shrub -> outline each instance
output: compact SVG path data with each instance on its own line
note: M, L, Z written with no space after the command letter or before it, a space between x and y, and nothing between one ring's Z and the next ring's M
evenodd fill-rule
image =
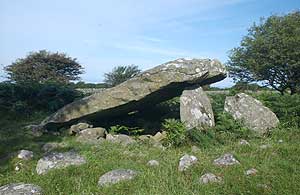
M178 146L182 145L185 141L186 137L186 129L185 124L175 119L165 119L164 123L162 124L163 128L167 133L167 144L173 145L174 146Z
M73 102L76 98L80 98L81 94L77 91L69 87L65 86L60 86L56 84L39 84L23 85L11 83L4 82L0 84L0 113L9 112L12 114L23 114L30 115L38 111L53 112L67 104Z
M187 137L192 143L204 148L206 148L212 145L218 144L217 143L215 136L216 136L215 133L214 129L211 128L206 130L194 128L192 129L187 131Z
M111 134L115 134L124 133L130 135L137 135L143 132L145 130L137 127L129 127L121 125L114 125L116 126L111 126L109 130L109 131Z

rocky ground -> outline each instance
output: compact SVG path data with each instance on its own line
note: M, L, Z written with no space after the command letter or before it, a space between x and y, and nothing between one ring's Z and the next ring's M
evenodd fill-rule
M78 142L75 137L69 136L46 135L36 138L28 132L17 130L23 123L7 124L2 124L6 131L1 128L1 155L6 151L17 151L6 158L1 158L0 171L0 194L7 194L8 190L13 190L14 188L35 191L27 194L38 194L42 193L47 195L68 194L76 195L95 194L181 194L297 194L300 188L299 161L299 145L300 133L299 129L275 129L271 136L266 138L250 137L246 140L239 139L226 141L226 136L224 144L207 143L205 147L200 147L190 144L180 147L161 147L145 142L138 141L127 144L109 141L103 141L97 144L89 144ZM23 151L19 153L19 149L26 149L33 152Z

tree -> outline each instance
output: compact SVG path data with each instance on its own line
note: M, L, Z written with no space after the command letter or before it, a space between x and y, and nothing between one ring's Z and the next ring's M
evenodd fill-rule
M104 82L111 87L115 86L135 76L141 72L141 70L135 65L130 65L128 66L119 66L114 68L111 72L107 73L105 73L104 78L105 76Z
M81 77L77 76L83 73L83 67L78 63L76 58L72 58L68 56L64 53L52 53L45 50L43 50L36 52L31 52L27 57L18 59L10 65L6 66L4 69L7 73L10 80L17 83L40 83L42 84L48 82L64 83L64 84L68 83L73 80L77 80Z
M292 94L300 92L300 11L296 11L283 16L273 15L266 19L261 19L261 23L258 25L254 24L248 31L248 33L242 40L240 46L233 49L230 54L228 64L231 75L235 80L246 82L256 82L258 81L281 92L282 94L289 89Z

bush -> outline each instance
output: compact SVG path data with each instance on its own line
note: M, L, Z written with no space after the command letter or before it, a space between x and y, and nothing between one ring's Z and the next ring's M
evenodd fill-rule
M80 93L72 88L66 86L62 86L55 84L39 84L23 85L5 82L1 82L0 85L0 113L9 112L12 114L23 114L30 115L34 113L40 111L49 112L53 112L57 110L67 104L72 102L76 99L81 97Z
M167 132L167 144L173 145L174 146L178 146L182 145L185 141L186 137L186 129L185 124L175 119L166 119L162 125L164 130Z
M137 127L129 127L121 125L114 125L116 126L111 126L109 130L109 133L114 134L119 134L121 133L131 135L137 135L143 132L145 130Z
M187 137L192 143L204 148L207 148L212 145L216 145L218 143L215 136L216 136L215 131L212 129L211 128L204 131L196 128L190 129L192 130L187 131Z

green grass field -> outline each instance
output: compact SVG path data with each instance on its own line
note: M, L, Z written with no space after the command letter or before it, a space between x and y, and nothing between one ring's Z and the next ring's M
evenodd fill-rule
M0 169L0 186L10 183L21 182L36 184L43 188L45 195L86 195L101 194L105 195L138 194L164 195L218 194L281 194L300 194L300 129L294 128L280 128L273 130L270 136L264 138L252 137L248 139L250 146L242 146L238 144L239 139L229 139L223 144L213 144L207 143L206 147L200 147L200 151L196 153L191 152L191 144L187 144L181 147L173 147L163 150L147 144L136 144L125 147L117 144L105 143L96 146L82 145L75 142L73 137L45 135L39 138L35 138L27 132L22 129L23 126L43 117L24 121L20 120L12 121L2 120L0 132L0 154L1 158ZM87 164L54 170L44 175L37 175L35 169L38 159L44 156L40 146L49 141L64 142L67 146L58 150L65 151L72 149L77 151L87 159ZM97 183L100 176L108 171L120 168L125 169L129 168L139 172L138 177L131 181L127 181L107 187L98 188ZM232 152L241 164L229 167L218 167L212 164L213 160L227 152ZM180 157L186 153L195 155L199 159L198 163L187 171L183 173L177 171L178 164ZM199 177L207 172L211 172L223 178L224 183L203 185L199 184ZM21 161L13 156L6 156L20 149L28 149L34 151L35 155L33 160L27 161ZM254 176L246 176L243 172L251 168L256 168L259 173ZM147 162L152 159L160 161L159 167L148 167ZM20 171L14 171L15 165L20 162L23 164ZM269 148L262 150L259 146L269 144ZM282 143L277 142L281 139Z

